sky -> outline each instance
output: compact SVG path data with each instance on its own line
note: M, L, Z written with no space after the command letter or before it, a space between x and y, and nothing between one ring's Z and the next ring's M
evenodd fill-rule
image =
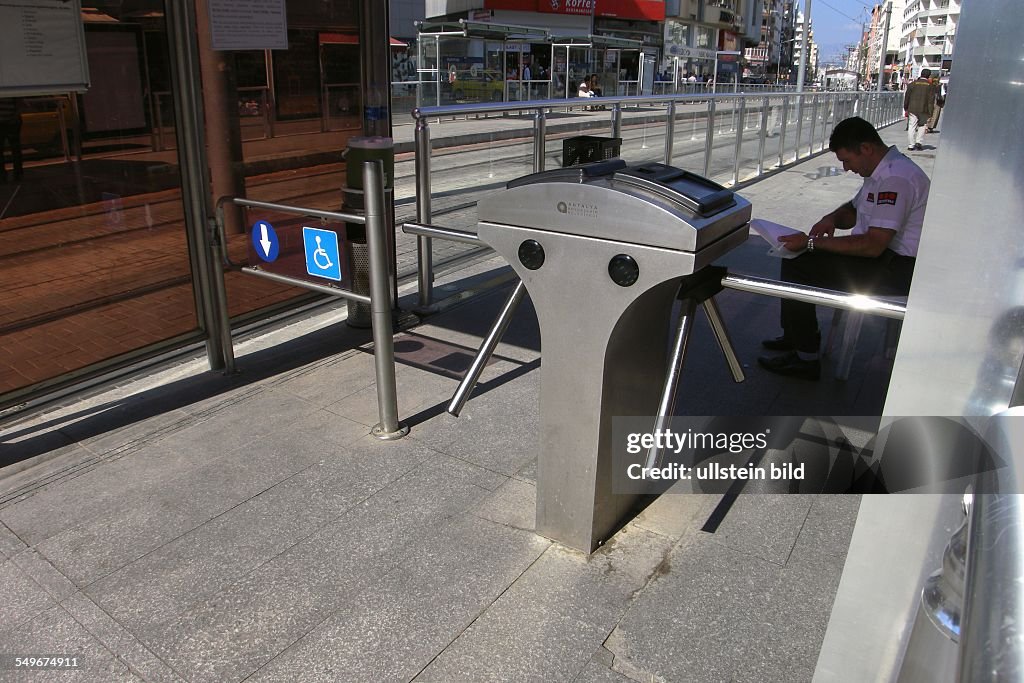
M819 65L835 61L845 53L845 46L859 42L863 24L870 25L870 11L873 4L868 0L811 0L811 19L815 41L819 46ZM796 0L802 12L805 8L807 0Z

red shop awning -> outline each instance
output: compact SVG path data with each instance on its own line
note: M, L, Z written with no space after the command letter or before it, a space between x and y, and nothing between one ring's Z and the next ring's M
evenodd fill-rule
M319 38L320 44L359 45L359 36L355 34L335 33L320 33ZM406 43L392 37L389 37L390 46L394 48L403 47L409 47Z

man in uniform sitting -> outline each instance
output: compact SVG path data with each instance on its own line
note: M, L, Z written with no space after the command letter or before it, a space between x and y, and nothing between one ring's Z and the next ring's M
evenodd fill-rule
M871 123L857 116L837 123L830 138L829 149L834 152L846 171L852 171L865 178L862 187L853 199L823 217L811 227L809 234L799 233L783 236L778 239L785 248L803 254L782 261L781 277L783 281L863 294L906 295L909 291L931 182L920 167L893 146L886 146ZM780 356L758 358L759 365L772 372L812 380L820 378L820 334L814 305L784 298L781 302L782 337L761 342L769 350L787 352ZM852 230L848 235L836 235L838 230Z

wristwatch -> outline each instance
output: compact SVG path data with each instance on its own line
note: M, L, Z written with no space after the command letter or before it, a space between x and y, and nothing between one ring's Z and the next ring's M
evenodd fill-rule
M807 241L806 248L808 252L813 252L815 247L814 246L814 238L809 238Z

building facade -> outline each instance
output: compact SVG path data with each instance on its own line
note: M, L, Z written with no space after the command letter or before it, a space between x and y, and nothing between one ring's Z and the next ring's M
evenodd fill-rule
M918 76L923 68L927 68L936 74L946 74L952 65L956 31L959 24L961 0L910 0L903 11L901 37L899 46L903 78L912 80Z

